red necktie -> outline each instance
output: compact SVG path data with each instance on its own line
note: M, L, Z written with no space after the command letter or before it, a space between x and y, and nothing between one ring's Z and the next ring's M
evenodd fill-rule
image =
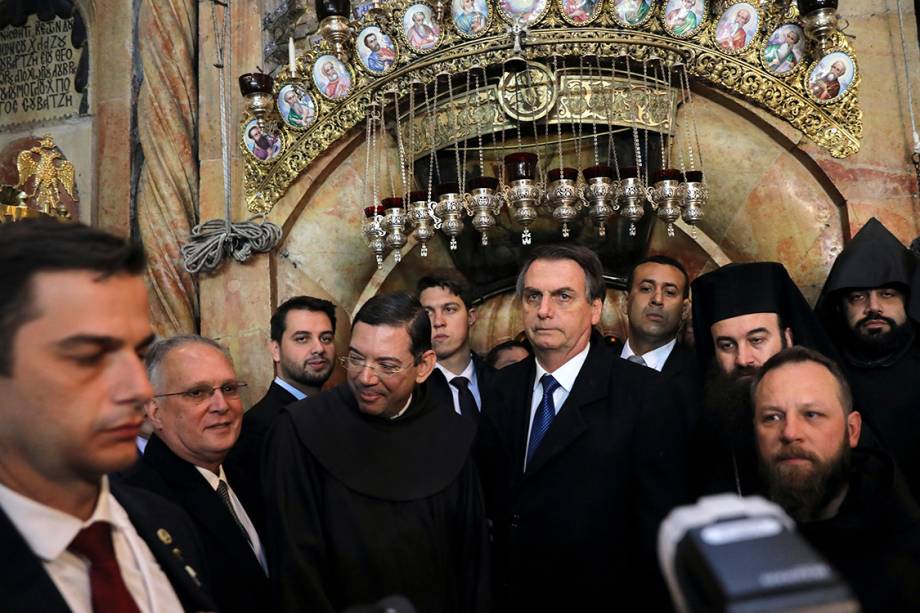
M90 579L92 606L94 613L139 613L139 609L125 584L120 571L113 547L110 524L103 522L96 522L80 531L69 546L70 550L87 558L90 562Z

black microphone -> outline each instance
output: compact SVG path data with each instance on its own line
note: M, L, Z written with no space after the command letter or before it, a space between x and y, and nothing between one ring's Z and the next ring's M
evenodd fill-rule
M398 595L393 595L382 599L375 604L367 605L357 605L349 608L341 613L416 613L416 609L406 597Z

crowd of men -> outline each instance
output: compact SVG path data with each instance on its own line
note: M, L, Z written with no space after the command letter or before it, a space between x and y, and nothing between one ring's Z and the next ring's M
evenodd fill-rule
M601 262L591 250L567 244L535 248L522 267L515 287L525 339L501 343L483 360L469 346L476 310L464 280L452 271L421 277L414 293L380 294L360 306L351 324L344 356L336 353L337 308L327 300L301 295L281 303L271 319L268 346L276 372L263 398L245 413L232 357L220 343L198 335L155 338L149 318L141 249L93 228L38 220L0 226L0 551L0 609L13 612L370 611L380 599L399 594L421 613L621 610L666 611L672 607L655 554L656 531L668 512L705 494L763 495L787 511L804 537L843 575L866 611L920 611L920 340L920 271L911 253L874 218L853 238L835 262L814 311L781 264L761 262L726 265L691 279L680 261L662 254L639 261L627 278L627 338L605 338L598 329L606 290ZM327 385L335 366L344 368L345 383ZM136 438L146 419L150 438Z

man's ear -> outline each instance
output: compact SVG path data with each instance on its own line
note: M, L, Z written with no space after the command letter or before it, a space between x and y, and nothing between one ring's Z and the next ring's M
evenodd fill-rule
M477 310L474 306L468 309L468 327L472 327L477 320Z
M144 407L147 418L156 430L163 430L163 425L160 413L160 408L157 399L152 399L146 403Z
M279 363L281 359L280 350L280 343L274 340L270 340L269 345L272 356L273 361L275 364Z
M847 417L847 434L849 446L852 448L856 447L859 441L861 432L861 414L857 411L853 410Z
M790 347L794 345L794 340L791 328L788 327L784 329L783 333L786 340L787 346Z
M600 323L602 312L603 306L603 302L600 298L596 298L592 303L592 315L591 322L592 326L596 326Z
M426 380L434 370L437 359L435 352L433 350L425 351L420 358L417 367L416 384L420 384Z
M685 298L682 302L682 306L680 320L683 322L689 318L691 310L691 303L689 298Z

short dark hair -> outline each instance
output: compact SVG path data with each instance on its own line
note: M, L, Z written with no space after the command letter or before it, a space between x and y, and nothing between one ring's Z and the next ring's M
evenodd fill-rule
M458 271L451 269L442 269L422 277L418 281L416 285L416 293L419 298L424 290L436 287L444 289L460 298L463 302L467 309L471 308L471 303L470 288L465 278Z
M526 350L528 354L532 354L532 350L529 342L512 339L495 345L487 354L484 361L490 366L494 367L498 360L500 353L503 351L514 348L522 348Z
M329 301L311 296L302 295L290 298L281 304L272 316L270 322L270 339L280 343L286 328L286 315L293 310L303 310L324 313L330 320L333 333L336 329L335 305Z
M523 298L524 282L525 276L531 265L538 260L556 261L561 260L572 260L581 267L585 275L586 297L589 302L599 299L603 302L605 295L605 286L603 278L603 267L597 255L586 247L574 245L561 244L559 245L547 245L536 248L525 262L518 276L516 286L516 294L519 299Z
M32 312L32 279L41 272L90 271L99 273L97 281L119 274L141 275L146 264L142 248L106 232L78 223L64 223L48 219L28 219L13 223L0 224L0 375L8 376L12 369L13 359L12 350L14 336L22 324L38 315Z
M770 372L788 364L796 364L809 362L818 364L828 370L835 379L838 385L838 395L846 416L853 410L853 399L851 389L843 372L838 364L819 352L804 346L793 346L782 350L766 361L754 377L751 384L751 398L753 403L758 387L766 375Z
M383 325L396 327L401 326L405 327L410 337L411 343L410 350L417 363L425 352L431 350L431 326L429 316L416 297L408 293L391 293L375 296L364 303L354 318L354 324L362 322L372 326L378 326Z
M684 279L683 298L688 299L690 292L690 282L688 273L682 263L677 259L667 255L661 254L656 254L644 258L636 264L630 271L627 278L626 288L628 292L632 291L632 287L636 269L640 266L647 263L654 263L673 267L681 272Z

